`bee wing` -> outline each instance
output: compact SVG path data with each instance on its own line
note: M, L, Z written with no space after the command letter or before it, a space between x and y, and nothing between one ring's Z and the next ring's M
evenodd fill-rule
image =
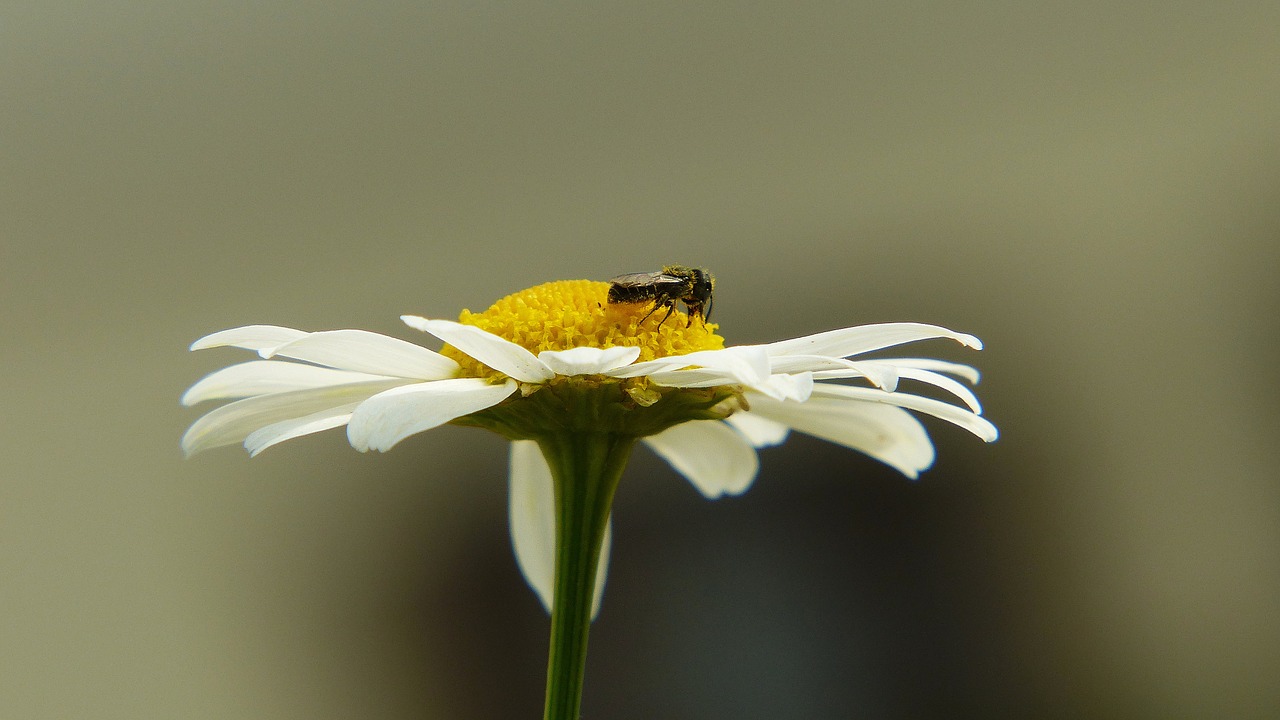
M671 283L683 283L684 281L677 277L658 272L624 274L614 277L609 282L614 285L625 287L660 285Z

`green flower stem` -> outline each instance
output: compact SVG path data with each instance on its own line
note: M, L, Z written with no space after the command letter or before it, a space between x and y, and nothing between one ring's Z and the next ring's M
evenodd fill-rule
M550 467L554 482L556 510L556 547L555 590L548 663L544 720L579 720L589 632L598 560L615 490L635 441L634 436L607 432L564 432L538 438L539 445Z
M512 440L536 440L550 468L554 484L556 523L556 566L544 720L579 720L588 636L598 561L616 487L636 438L650 436L680 423L701 419L723 419L730 412L740 390L732 388L652 388L647 383L592 377L571 377L533 387L496 406L453 420L455 424L487 428Z

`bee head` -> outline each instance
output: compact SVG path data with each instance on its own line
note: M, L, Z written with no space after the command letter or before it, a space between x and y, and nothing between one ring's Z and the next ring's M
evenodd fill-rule
M711 299L714 288L715 280L711 273L705 269L697 268L691 269L692 281L691 295L698 303L706 303Z

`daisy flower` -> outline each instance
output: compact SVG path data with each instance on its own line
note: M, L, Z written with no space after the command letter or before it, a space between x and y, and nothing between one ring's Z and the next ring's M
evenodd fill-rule
M186 406L211 400L232 401L199 417L181 440L186 454L240 442L253 455L286 440L342 426L355 449L386 451L410 436L447 423L487 428L510 439L510 530L518 566L553 618L547 717L575 717L589 620L598 609L610 541L608 518L613 492L637 439L666 460L708 498L743 493L758 473L757 449L782 443L792 429L858 450L914 478L934 462L934 447L915 412L953 423L990 443L998 433L963 380L976 384L979 373L971 366L927 358L863 358L865 354L912 342L942 338L980 350L978 338L929 324L893 323L849 327L768 344L726 347L714 324L691 323L678 312L669 323L645 314L646 306L608 303L608 282L562 281L540 285L503 298L481 314L463 310L458 322L407 315L401 320L445 343L439 352L403 340L362 330L310 332L259 324L218 332L195 341L192 350L229 346L256 352L260 358L215 371L191 387L181 399ZM928 386L956 402L901 391L900 380Z

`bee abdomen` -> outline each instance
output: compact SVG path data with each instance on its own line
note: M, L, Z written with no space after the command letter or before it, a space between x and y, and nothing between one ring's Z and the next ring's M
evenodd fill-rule
M652 286L629 286L614 284L609 288L608 295L608 301L611 303L635 303L644 302L653 299L655 295Z

